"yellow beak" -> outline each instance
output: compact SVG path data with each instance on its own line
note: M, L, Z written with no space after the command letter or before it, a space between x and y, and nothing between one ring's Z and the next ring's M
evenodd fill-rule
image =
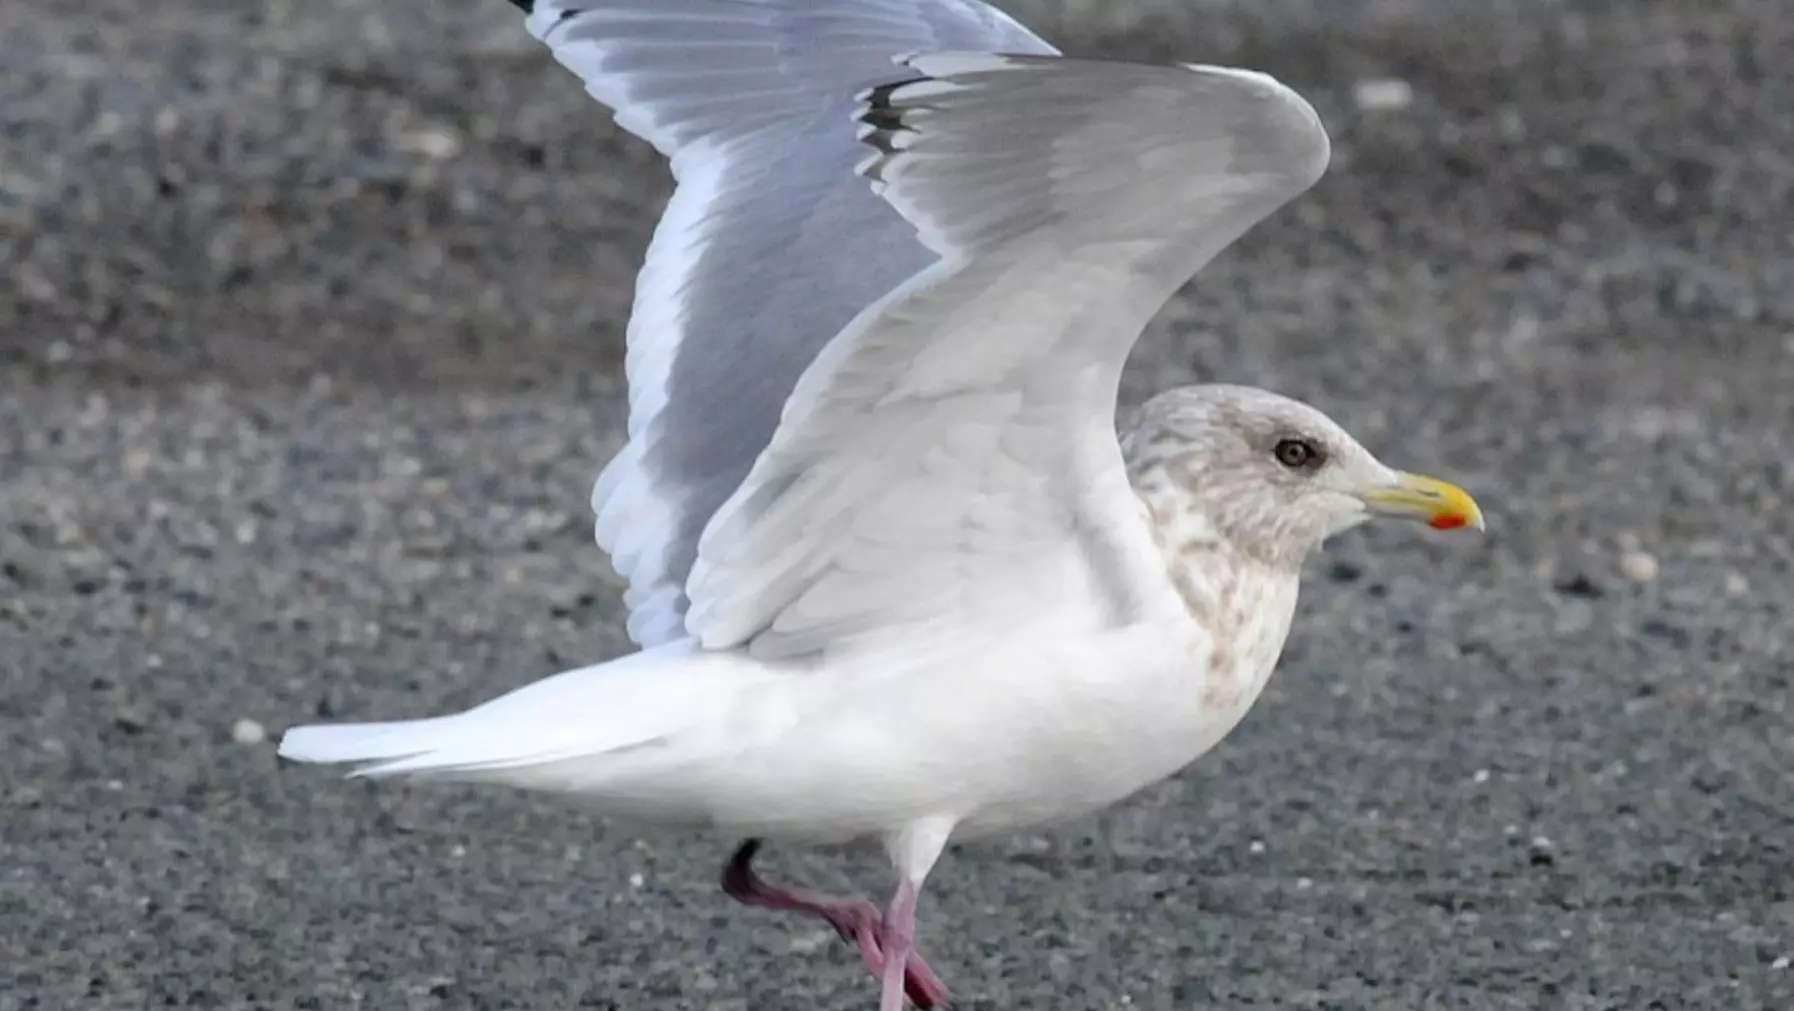
M1448 530L1467 527L1480 531L1485 529L1483 514L1474 499L1462 488L1434 478L1397 471L1395 484L1372 489L1360 496L1374 513L1422 521L1435 529Z

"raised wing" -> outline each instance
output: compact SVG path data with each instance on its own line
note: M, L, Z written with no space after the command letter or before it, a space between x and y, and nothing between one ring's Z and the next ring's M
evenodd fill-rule
M907 52L965 48L1051 54L1055 50L1001 13L975 0L512 0L529 13L526 27L615 114L619 124L669 156L677 188L648 250L628 328L629 441L598 477L592 495L597 541L628 581L629 635L643 647L684 636L685 585L700 532L718 505L735 490L773 433L789 393L818 352L855 314L934 259L895 210L872 194L851 168L865 153L850 128L856 91L903 75L892 59Z
M1124 622L1143 605L1126 588L1150 583L1149 575L1128 570L1152 555L1126 543L1147 535L1125 478L1113 427L1118 382L1127 354L1152 316L1195 271L1259 220L1318 180L1328 160L1328 137L1310 105L1261 74L1217 68L1144 66L1040 57L945 53L906 59L922 79L873 89L863 97L864 175L942 259L861 313L803 374L767 451L704 532L690 582L687 627L707 648L747 647L762 658L793 658L891 641L904 646L1044 623Z

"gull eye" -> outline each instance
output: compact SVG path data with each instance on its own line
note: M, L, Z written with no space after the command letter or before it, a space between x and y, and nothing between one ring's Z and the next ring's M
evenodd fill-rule
M1280 464L1291 469L1312 469L1324 462L1325 456L1323 451L1314 441L1304 438L1286 438L1277 442L1273 451L1275 457Z

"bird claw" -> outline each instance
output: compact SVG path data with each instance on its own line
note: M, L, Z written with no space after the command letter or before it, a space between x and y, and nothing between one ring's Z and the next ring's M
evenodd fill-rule
M870 902L839 908L828 920L843 940L856 943L868 968L876 976L882 975L884 960L883 952L882 921L878 910ZM946 986L919 955L910 955L905 964L905 994L918 1009L948 1011L953 1008Z
M727 864L722 879L723 891L739 901L760 907L800 912L824 919L844 941L857 944L865 963L875 976L881 976L884 963L883 920L879 909L868 901L849 902L773 887L762 880L751 870L751 862L761 845L757 839L744 842ZM919 955L912 954L905 960L905 994L915 1006L926 1011L951 1011L947 988Z

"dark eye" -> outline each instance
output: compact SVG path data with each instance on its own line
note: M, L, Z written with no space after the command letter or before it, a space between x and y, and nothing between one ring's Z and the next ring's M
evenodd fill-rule
M1280 464L1291 469L1307 469L1315 467L1324 461L1324 453L1314 441L1304 438L1286 438L1277 442L1274 448L1274 456Z

